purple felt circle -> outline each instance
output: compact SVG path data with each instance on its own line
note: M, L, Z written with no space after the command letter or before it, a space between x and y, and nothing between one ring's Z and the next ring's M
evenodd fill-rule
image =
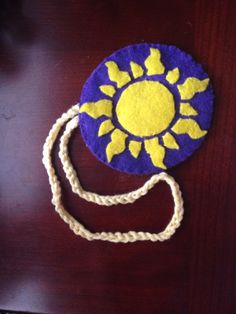
M157 81L164 85L174 95L175 109L175 117L167 129L161 133L151 137L157 137L159 142L165 149L164 163L167 169L178 164L193 154L203 141L205 136L197 139L193 139L187 134L177 134L173 132L172 127L179 119L190 118L197 122L200 128L207 131L210 126L213 109L213 90L210 82L205 91L196 93L192 99L188 101L181 100L180 94L177 85L183 84L188 77L193 77L202 80L208 78L207 73L203 70L202 66L194 61L191 56L174 46L155 44L136 44L124 48L117 51L102 61L89 77L83 87L80 100L80 108L86 103L96 102L102 99L112 100L113 110L112 122L116 128L128 135L125 141L126 150L114 156L109 163L106 153L107 146L111 141L111 137L112 131L102 136L98 137L98 131L101 123L108 118L103 115L95 119L85 112L79 113L80 129L86 145L97 158L112 168L125 172L135 174L149 174L162 172L163 169L154 165L149 154L145 150L143 141L149 138L139 138L130 133L122 127L117 118L115 112L115 108L122 93L129 85L139 81L148 80ZM155 48L159 50L161 54L161 61L165 68L164 74L148 76L144 62L150 54L150 48ZM128 72L132 80L120 88L117 88L117 83L109 78L107 66L104 64L108 61L115 61L120 70ZM199 113L193 117L185 117L180 112L180 102L190 102L192 107ZM173 135L179 145L179 149L171 149L165 146L163 142L163 135L167 132ZM129 140L133 140L141 142L141 151L137 158L133 157L128 148ZM179 81L171 85L166 78L167 72L174 69L178 66L180 73ZM144 71L144 75L136 79L133 77L130 65L131 61L141 65ZM113 97L106 95L98 88L102 85L113 85L116 91Z

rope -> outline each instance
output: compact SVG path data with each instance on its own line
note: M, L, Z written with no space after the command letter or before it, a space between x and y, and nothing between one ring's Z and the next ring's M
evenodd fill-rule
M52 203L55 207L56 211L65 223L67 223L72 231L76 234L88 240L100 240L114 242L123 242L123 243L147 240L154 241L163 241L169 239L180 225L183 218L184 209L183 208L183 201L180 189L176 181L170 176L164 172L154 175L141 187L134 191L127 193L115 195L101 195L84 190L80 183L75 170L68 155L68 142L73 131L78 125L78 116L79 106L75 105L60 117L55 123L50 131L43 148L43 163L46 169L48 175L52 193ZM73 192L77 194L82 198L88 201L101 205L109 206L119 204L126 204L135 202L138 199L147 194L149 190L153 188L159 181L165 181L170 187L174 202L174 212L172 217L165 229L161 232L157 233L129 231L124 233L118 232L92 232L87 229L78 221L70 215L64 207L61 199L62 193L60 183L57 177L52 163L52 159L51 155L53 146L61 129L68 120L65 130L60 140L60 147L59 156L63 166L66 176L70 183Z

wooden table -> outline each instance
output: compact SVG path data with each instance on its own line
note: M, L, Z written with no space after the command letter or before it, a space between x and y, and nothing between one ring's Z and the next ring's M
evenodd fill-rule
M40 0L34 1L1 1L0 66L0 217L0 310L40 313L119 314L123 313L174 314L227 314L236 313L236 161L236 61L236 5L234 0L210 1L203 0L189 1L72 1ZM84 82L99 62L115 50L131 43L147 42L173 44L191 54L202 63L212 79L216 96L213 124L209 135L201 148L188 161L169 171L181 185L185 201L185 217L181 227L170 241L159 243L113 244L96 241L90 242L75 236L59 218L50 202L51 194L46 173L41 161L43 144L51 126L60 115L78 100ZM107 208L88 203L73 195L58 160L55 156L56 167L63 186L63 200L70 212L92 230L125 231L131 229L157 232L163 229L172 215L173 205L169 189L163 182L135 204ZM84 187L92 191L105 194L121 193L138 187L146 180L145 176L132 176L114 171L97 161L86 148L77 130L71 141L70 153Z

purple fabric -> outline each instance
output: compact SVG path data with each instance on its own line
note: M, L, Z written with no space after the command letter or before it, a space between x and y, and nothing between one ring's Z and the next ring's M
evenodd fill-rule
M192 57L174 46L155 44L138 44L126 47L117 51L100 63L87 80L82 91L80 101L80 106L87 102L94 102L103 99L111 99L100 91L99 86L107 84L116 87L116 83L110 81L108 75L107 67L105 66L105 62L110 61L115 61L118 65L120 70L131 72L129 62L133 61L141 65L145 71L144 61L149 56L151 47L160 49L161 55L161 60L165 68L165 74L148 77L145 72L144 76L134 81L151 80L155 80L160 82L168 88L174 96L176 108L179 109L180 97L176 84L182 84L187 77L195 77L200 79L204 79L208 77L207 73L203 70L202 66L194 61ZM107 117L102 117L94 119L85 113L79 114L81 132L87 146L97 158L112 168L125 172L135 174L147 174L158 173L164 170L154 166L151 161L150 156L145 152L143 144L139 157L136 160L127 149L120 154L113 157L112 161L108 163L106 157L106 147L110 140L110 133L98 138L98 130L101 123ZM179 135L172 133L180 146L179 150L170 149L166 148L166 155L164 161L167 168L173 167L188 158L200 145L205 137L195 140L191 139L187 134ZM209 130L213 108L213 92L211 84L209 84L206 92L198 93L189 101L199 114L193 118L195 119L203 130ZM180 78L177 83L172 85L165 80L166 73L176 67L180 68ZM113 116L112 121L115 126L122 130L122 126L118 122L114 113L117 102L122 92L132 81L116 92L113 98ZM168 129L170 129L181 116L178 109L176 115ZM130 133L128 138L132 140L138 139ZM159 141L162 145L161 137L165 132L158 134Z

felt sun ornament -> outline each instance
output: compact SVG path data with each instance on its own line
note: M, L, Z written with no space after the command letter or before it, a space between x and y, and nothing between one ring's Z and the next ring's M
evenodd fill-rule
M129 46L117 51L107 58L95 69L86 82L83 88L79 104L72 107L55 122L46 139L43 150L43 163L47 171L52 192L52 201L58 214L68 224L75 234L90 240L98 240L123 243L149 240L153 242L167 240L173 235L183 219L184 208L182 194L176 181L165 170L178 164L190 156L200 145L205 137L210 126L213 108L213 90L207 74L189 55L173 46L154 44L139 44ZM62 202L61 187L54 168L52 158L52 151L63 124L67 124L60 140L59 156L73 192L88 201L105 206L133 203L144 195L160 181L164 181L169 185L174 203L174 211L171 219L163 231L157 233L144 231L112 232L108 231L92 232L75 219L65 208ZM68 145L72 132L79 127L86 144L93 154L104 163L115 169L134 174L146 174L155 173L139 188L127 193L111 195L100 195L96 193L84 190L73 166L68 153Z
M83 135L87 144L98 158L117 169L133 173L143 173L160 172L178 163L188 157L199 145L202 139L206 135L209 122L208 117L211 113L211 88L209 88L209 79L198 64L194 63L191 57L172 46L142 44L127 47L117 52L105 60L93 73L85 85L82 94L80 112L80 122Z

